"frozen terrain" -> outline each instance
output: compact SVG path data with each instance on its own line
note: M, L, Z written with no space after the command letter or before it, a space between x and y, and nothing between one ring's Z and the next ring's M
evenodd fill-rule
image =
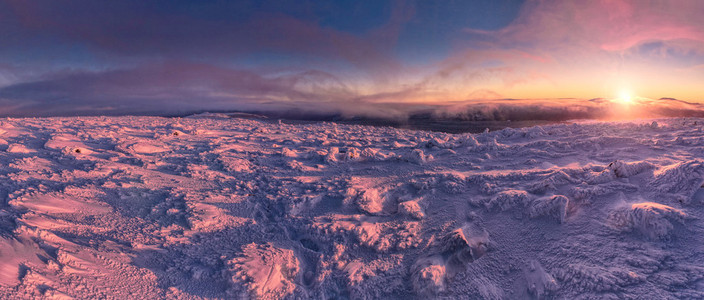
M50 298L257 298L368 299L372 298L565 299L594 298L704 298L704 119L676 119L619 123L584 122L495 131L478 134L450 134L328 123L291 125L257 120L221 118L214 115L196 118L122 117L0 119L0 299Z

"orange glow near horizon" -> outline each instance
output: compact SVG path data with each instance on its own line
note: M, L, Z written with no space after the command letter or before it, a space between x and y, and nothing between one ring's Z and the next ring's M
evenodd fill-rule
M395 97L379 97L373 102L397 102L437 104L448 101L462 101L508 99L560 99L564 98L591 99L597 98L610 99L616 98L632 102L638 97L653 99L670 98L696 103L704 103L704 95L699 87L704 80L703 68L690 67L673 70L670 66L658 64L651 65L639 64L621 64L603 60L576 63L570 68L565 68L557 64L538 62L526 64L523 60L515 61L507 58L507 64L513 66L496 72L488 71L481 72L474 68L463 69L433 65L419 66L396 78L393 82L385 81L377 83L369 82L358 85L358 91L367 95L391 95ZM462 60L458 58L448 60L447 64L454 63L461 64ZM407 93L393 93L397 91L410 91Z

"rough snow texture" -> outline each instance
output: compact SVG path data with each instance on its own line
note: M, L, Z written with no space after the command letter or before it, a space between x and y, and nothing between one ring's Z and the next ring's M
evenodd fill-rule
M161 298L368 299L459 298L482 299L553 299L704 299L704 136L701 119L658 120L658 126L642 123L580 123L457 135L327 123L293 125L255 120L216 118L95 117L87 118L0 119L0 286L0 298L156 299Z

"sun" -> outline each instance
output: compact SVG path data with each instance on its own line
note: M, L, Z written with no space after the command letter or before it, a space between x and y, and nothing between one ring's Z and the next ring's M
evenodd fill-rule
M624 89L619 92L617 99L620 102L626 104L630 103L633 101L633 97L630 91Z

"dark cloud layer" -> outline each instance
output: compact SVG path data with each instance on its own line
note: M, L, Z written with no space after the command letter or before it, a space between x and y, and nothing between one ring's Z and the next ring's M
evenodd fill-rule
M252 54L271 53L346 62L363 69L394 67L395 61L386 51L393 46L393 33L404 20L404 8L399 5L387 8L388 19L375 28L375 32L363 36L319 25L316 12L317 1L310 2L309 9L302 5L271 2L251 1L119 1L22 1L10 0L3 3L6 10L2 15L9 23L0 33L14 38L5 42L19 46L36 36L45 37L34 45L51 45L55 43L72 43L84 47L107 60L134 60L139 61L161 59L199 60L218 63Z
M274 101L285 102L338 100L349 93L346 87L332 75L318 71L309 71L271 77L265 77L252 71L221 68L206 64L181 63L169 62L161 64L145 65L133 69L96 72L68 72L52 75L49 79L11 85L0 89L0 98L8 102L21 103L21 109L10 114L25 115L90 114L97 113L147 113L160 112L164 114L172 114L178 112L213 109L243 109L252 104Z

